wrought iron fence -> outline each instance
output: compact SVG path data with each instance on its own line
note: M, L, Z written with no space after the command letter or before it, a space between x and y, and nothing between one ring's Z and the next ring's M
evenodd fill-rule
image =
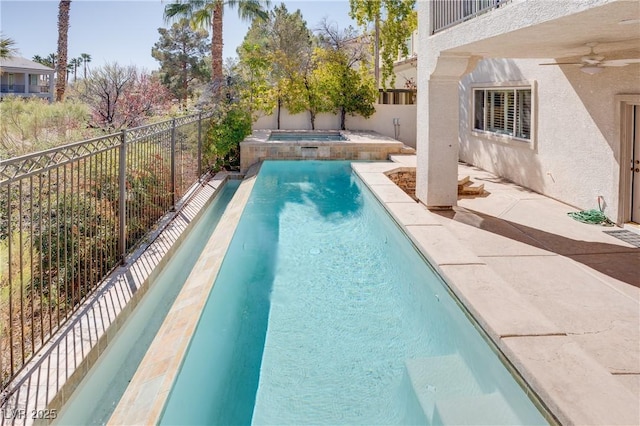
M124 261L127 254L137 245L160 218L175 207L176 202L200 176L202 171L202 134L211 117L200 114L182 117L0 162L0 374L3 388L59 328L111 270Z
M490 10L501 6L510 0L432 0L431 5L431 32L432 34L458 24Z

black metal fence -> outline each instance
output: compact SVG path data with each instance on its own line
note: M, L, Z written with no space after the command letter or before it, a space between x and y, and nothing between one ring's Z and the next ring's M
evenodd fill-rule
M210 119L209 115L197 114L149 125L0 162L0 374L3 388L50 338L112 269L124 261L125 257L186 192L202 173L202 138Z
M433 0L431 3L431 32L432 34L458 24L488 11L492 9L497 8L511 0Z

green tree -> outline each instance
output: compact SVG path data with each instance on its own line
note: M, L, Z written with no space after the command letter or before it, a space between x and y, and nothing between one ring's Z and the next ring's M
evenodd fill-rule
M50 53L47 57L43 57L39 55L34 55L32 58L33 61L54 69L56 68L57 59L57 55L54 53Z
M262 77L267 79L268 89L261 91L263 103L268 104L275 103L276 113L277 128L280 128L280 117L282 106L294 113L305 111L307 105L304 88L304 80L311 71L311 61L313 49L312 36L299 10L293 13L289 13L285 5L281 4L271 11L267 20L254 20L241 47L238 51L242 64L253 72L257 71L256 67L264 71ZM254 96L253 90L249 95Z
M91 55L87 53L81 53L80 56L81 60L82 58L83 65L83 69L84 73L83 74L83 78L86 79L87 77L87 64L91 62Z
M0 57L1 59L13 57L17 51L15 47L15 41L11 38L0 35Z
M222 37L223 31L223 16L224 6L237 7L239 18L247 20L257 17L267 18L267 14L263 9L260 0L178 0L166 6L164 14L167 19L176 18L187 18L194 28L211 29L212 80L216 94L220 94L220 89L224 83L223 72L223 41ZM268 0L263 2L267 8L270 2Z
M366 118L370 117L375 111L374 104L377 94L374 80L368 71L365 52L362 44L354 41L358 39L357 34L351 27L342 31L336 26L328 24L325 19L321 24L318 36L320 47L315 53L318 66L314 72L318 87L318 92L324 96L332 109L340 114L340 128L345 131L345 124L346 114L354 115L358 114Z
M238 47L237 51L239 58L239 65L236 67L238 76L241 80L239 83L240 101L250 113L255 114L262 112L269 114L272 112L274 104L272 100L272 88L269 82L270 68L270 62L263 53L264 51L261 45L260 41L248 40L247 35L242 45ZM250 33L253 28L253 24L249 31Z
M73 72L74 80L74 82L77 81L77 72L78 68L82 65L83 61L84 60L80 57L76 58L72 58L69 62L69 66L70 66L69 70Z
M160 39L152 49L152 56L161 63L161 81L171 92L175 98L182 100L183 106L187 107L187 100L193 93L191 84L195 80L205 80L208 75L204 58L211 46L207 43L208 33L203 30L192 30L185 18L171 25L171 29L159 28Z
M56 69L57 65L58 57L56 53L50 53L45 59L44 57L44 61L43 65L48 66L51 68Z
M303 87L302 83L304 77L307 73L311 64L312 48L312 36L303 19L300 10L290 14L285 5L282 4L271 12L271 23L268 34L267 45L268 57L272 65L272 75L275 84L277 104L277 125L280 129L280 117L282 105L286 107L292 113L300 112L305 110Z
M67 55L68 41L69 19L70 8L71 0L60 0L59 4L58 21L58 49L57 54L58 60L56 66L56 74L57 74L55 99L58 101L63 101L66 88L67 74Z
M417 15L415 9L415 0L350 0L350 16L357 21L359 25L367 28L369 24L373 24L374 49L373 53L376 64L375 70L376 86L380 86L377 62L382 57L382 86L385 87L388 80L392 86L395 82L395 75L393 69L394 63L397 59L399 53L403 56L408 55L406 41L417 27Z
M240 152L239 145L244 138L251 133L251 128L252 122L250 113L240 104L235 104L228 104L224 107L219 109L216 116L213 119L205 141L204 152L205 162L215 171L223 169L239 169Z

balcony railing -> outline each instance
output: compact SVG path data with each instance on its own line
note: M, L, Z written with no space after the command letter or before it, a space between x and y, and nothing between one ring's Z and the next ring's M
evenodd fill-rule
M0 85L0 92L3 93L24 93L25 91L25 85L11 84L4 84Z
M175 208L177 202L198 179L201 173L202 136L210 121L210 115L193 115L132 129L0 162L0 374L1 394L7 384L66 321L70 319L84 300L92 294L99 284L145 237L161 217Z
M443 30L473 18L488 11L499 7L508 2L510 0L433 0L431 3L431 21L432 34Z
M379 89L378 103L381 104L404 105L411 105L415 104L416 96L417 91L413 89L389 89L387 90Z
M49 87L45 85L29 85L29 93L35 93L33 94L42 93L49 93Z

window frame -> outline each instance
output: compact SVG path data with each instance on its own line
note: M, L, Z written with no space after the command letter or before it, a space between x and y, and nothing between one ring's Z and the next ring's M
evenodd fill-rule
M471 93L469 101L469 111L471 112L469 122L469 130L472 135L493 141L516 146L527 147L534 150L536 146L537 112L537 85L535 81L516 81L510 82L479 83L470 85ZM476 128L476 91L485 91L485 101L484 105L486 105L487 94L491 91L507 91L510 90L514 91L521 90L530 90L531 94L531 101L529 131L529 139L516 136L513 134L506 134L495 131ZM485 108L483 122L484 127L487 128L487 114L490 113L490 108ZM518 120L517 116L514 112L514 128ZM517 103L515 95L513 103Z

